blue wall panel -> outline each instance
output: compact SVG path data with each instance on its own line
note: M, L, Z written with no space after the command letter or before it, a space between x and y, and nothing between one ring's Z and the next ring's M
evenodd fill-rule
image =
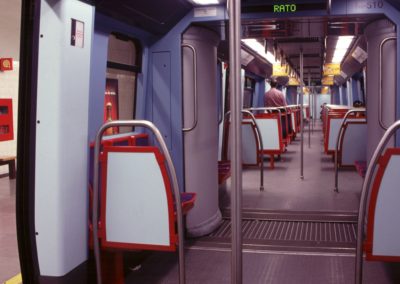
M152 92L153 104L152 102L153 110L153 122L159 129L170 151L172 149L171 144L171 82L171 69L170 52L154 52L152 55L153 59L152 72Z

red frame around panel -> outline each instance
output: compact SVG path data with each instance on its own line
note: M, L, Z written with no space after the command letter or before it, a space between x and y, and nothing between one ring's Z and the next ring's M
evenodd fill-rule
M282 133L282 129L281 122L279 118L279 115L277 114L263 113L265 114L257 114L256 113L255 118L260 119L266 118L268 119L272 119L270 118L276 119L278 123L279 145L280 149L278 150L263 150L263 153L268 154L274 155L275 154L282 154L285 150L285 145L283 141Z
M0 141L5 141L12 140L14 139L13 130L13 114L12 103L12 99L2 99L4 98L0 99L0 107L4 107L8 109L8 113L6 114L0 114L0 127L4 127L2 126L8 127L8 132L3 134L0 134Z
M255 138L256 146L256 155L257 163L255 164L243 164L244 167L251 167L255 166L255 167L259 166L261 162L260 157L260 152L259 154L258 150L260 147L258 140L256 138L256 132L255 127L252 122L248 121L242 121L242 125L245 124L250 124Z
M400 148L388 148L383 155L379 160L379 167L376 174L373 184L371 192L368 210L367 235L364 244L364 249L366 253L366 260L389 261L397 262L400 261L400 256L391 256L373 255L373 235L374 229L376 204L380 186L383 178L384 173L389 162L391 157L395 155L400 155Z
M130 146L135 146L136 144L136 140L139 139L144 138L148 138L148 134L146 133L139 133L137 134L130 134L126 136L112 138L104 140L101 141L101 145L103 146L107 145L108 146L114 145L116 143L127 141L129 147ZM94 142L91 142L90 145L91 148L94 148L95 144Z
M99 228L99 235L101 242L102 248L115 248L119 249L144 250L171 251L175 251L178 237L175 231L174 218L174 213L173 200L170 182L170 180L164 163L165 159L156 146L127 146L123 147L113 146L105 146L104 149L101 161L102 165L101 186L101 222L102 226L101 231ZM106 196L107 190L106 186L107 182L107 171L108 153L111 152L143 153L154 153L156 159L161 171L165 187L167 198L168 208L170 244L168 246L160 245L137 244L129 243L111 242L107 241L106 230Z
M355 164L351 165L342 165L342 150L340 149L343 149L343 140L345 136L346 131L349 124L367 124L367 122L365 120L364 122L360 121L347 121L344 126L343 129L343 133L341 138L339 142L338 160L338 164L340 167L347 168L355 168Z

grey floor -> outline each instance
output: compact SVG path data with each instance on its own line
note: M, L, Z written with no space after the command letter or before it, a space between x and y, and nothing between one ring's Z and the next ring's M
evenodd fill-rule
M16 227L15 212L15 180L11 180L7 177L0 178L0 284L21 272L20 271L17 247Z

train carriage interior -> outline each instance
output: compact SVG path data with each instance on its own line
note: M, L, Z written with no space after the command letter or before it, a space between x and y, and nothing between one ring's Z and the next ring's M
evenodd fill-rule
M16 186L10 182L10 190L16 190L16 215L19 258L22 277L26 283L400 283L400 231L397 220L400 216L399 202L400 136L400 47L397 43L400 20L400 3L396 0L294 0L290 1L234 0L160 0L138 1L108 0L22 0L22 7ZM265 94L278 89L287 103L269 106Z

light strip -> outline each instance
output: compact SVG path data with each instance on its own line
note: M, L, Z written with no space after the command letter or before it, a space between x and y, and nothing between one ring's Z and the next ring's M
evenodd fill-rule
M195 4L202 5L210 5L219 4L219 1L217 0L192 0Z
M342 60L346 53L354 38L354 36L339 36L338 40L337 41L335 50L334 55L332 61L332 63L341 63Z
M279 63L279 61L276 61L274 55L270 52L265 53L265 49L264 46L255 39L242 39L242 42L247 46L256 52L272 64Z

